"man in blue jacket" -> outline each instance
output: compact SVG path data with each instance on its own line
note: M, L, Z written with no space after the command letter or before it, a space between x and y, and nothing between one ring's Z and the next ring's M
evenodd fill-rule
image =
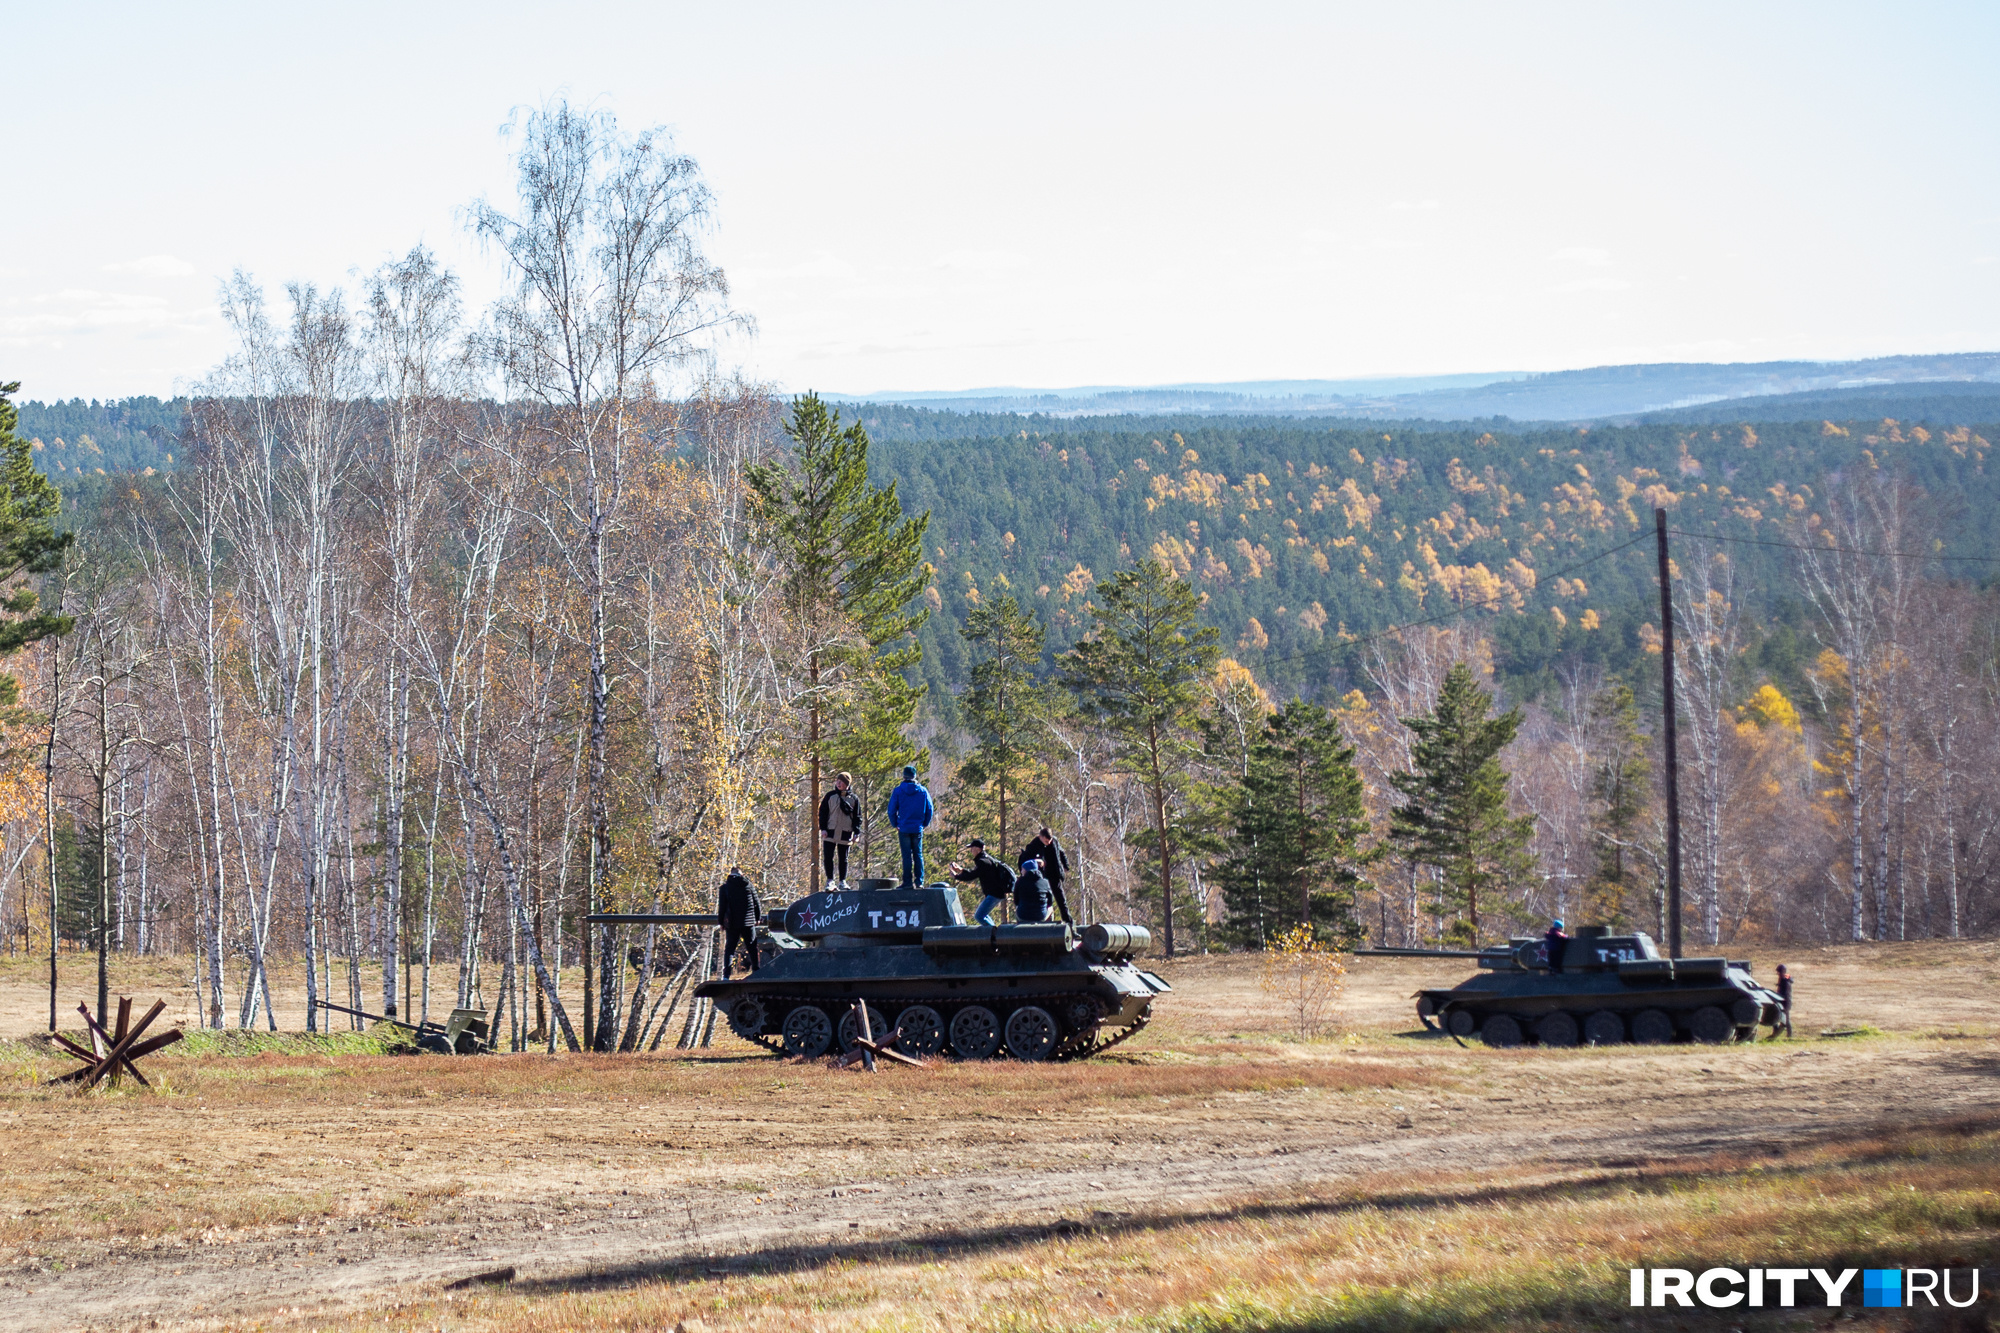
M902 888L921 886L925 881L925 865L923 855L923 834L934 818L935 808L928 789L916 781L915 766L905 766L902 781L892 792L887 807L888 820L897 831L902 853Z

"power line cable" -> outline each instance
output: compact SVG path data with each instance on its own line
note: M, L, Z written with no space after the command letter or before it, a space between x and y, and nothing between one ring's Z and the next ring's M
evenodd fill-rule
M1836 546L1829 546L1699 533L1669 527L1669 533L1699 540L1778 547L1816 552L1853 554L1878 558L1897 558L1969 563L2000 564L2000 557L1956 556L1928 553L1917 553L1869 550Z

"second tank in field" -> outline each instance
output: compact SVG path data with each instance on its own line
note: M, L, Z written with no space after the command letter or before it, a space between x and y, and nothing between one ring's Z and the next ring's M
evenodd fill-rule
M1779 996L1753 979L1748 962L1719 958L1665 959L1647 934L1613 935L1603 926L1585 926L1566 944L1559 971L1550 967L1545 940L1520 937L1476 952L1390 949L1362 951L1379 956L1475 958L1480 972L1451 988L1426 988L1416 993L1419 1020L1462 1039L1476 1035L1490 1046L1510 1047L1531 1041L1547 1046L1606 1045L1627 1042L1654 1044L1686 1040L1713 1043L1754 1038L1757 1027L1777 1025L1782 1016Z
M856 1001L866 1001L870 1028L878 1040L888 1034L906 1055L983 1059L1005 1054L1025 1061L1091 1056L1137 1032L1149 1019L1153 997L1171 987L1131 961L1151 944L1145 928L1112 924L1091 925L1079 933L1063 923L987 926L967 923L955 889L936 885L923 888L876 887L811 894L770 915L757 972L736 979L705 981L695 993L712 999L737 1035L785 1054L812 1058L836 1048L852 1049L859 1035Z

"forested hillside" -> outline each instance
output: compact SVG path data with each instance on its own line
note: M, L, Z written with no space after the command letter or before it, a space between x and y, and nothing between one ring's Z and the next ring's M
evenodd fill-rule
M165 401L149 396L110 401L74 399L49 403L30 401L19 403L19 433L34 442L36 462L46 474L60 479L171 468L177 440L184 427L189 402L183 397Z
M891 428L873 451L878 477L896 480L909 508L932 511L928 550L939 570L923 668L940 694L965 680L966 660L955 628L980 599L1009 590L1048 621L1054 648L1068 647L1086 628L1085 602L1096 579L1151 554L1192 580L1235 656L1281 690L1316 695L1351 685L1346 639L1461 608L1488 617L1500 674L1531 691L1556 659L1567 656L1621 670L1636 660L1657 608L1651 543L1566 571L1651 528L1653 507L1665 507L1675 528L1733 538L1793 542L1825 483L1865 457L1908 477L1947 512L1945 555L2000 555L1999 487L1986 463L1994 427L1930 429L1883 420L1695 427L1668 424L1516 433L1465 429L1422 431L1183 421L1172 431L1032 426L951 441ZM1793 677L1802 659L1791 549L1732 543L1744 608L1763 629L1743 667Z

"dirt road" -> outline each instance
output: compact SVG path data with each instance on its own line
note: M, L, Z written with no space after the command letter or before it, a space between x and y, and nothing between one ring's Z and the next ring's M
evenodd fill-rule
M1786 1153L1876 1128L1986 1115L1997 1101L2000 1049L1990 1025L1990 948L1968 946L1951 968L1833 960L1900 998L1874 1012L1935 1021L1886 1036L1750 1046L1498 1052L1397 1035L1413 978L1402 965L1357 977L1352 1006L1364 1034L1339 1043L1278 1041L1249 969L1222 960L1177 968L1174 1006L1124 1057L1071 1066L961 1065L869 1076L720 1050L704 1060L522 1055L472 1060L273 1056L161 1061L166 1090L77 1100L38 1091L34 1064L6 1065L0 1139L7 1147L0 1212L0 1330L231 1325L375 1315L457 1280L512 1267L516 1289L579 1290L664 1275L696 1278L882 1255L968 1254L1060 1228L1119 1229L1310 1196L1450 1193L1491 1175L1599 1176Z

